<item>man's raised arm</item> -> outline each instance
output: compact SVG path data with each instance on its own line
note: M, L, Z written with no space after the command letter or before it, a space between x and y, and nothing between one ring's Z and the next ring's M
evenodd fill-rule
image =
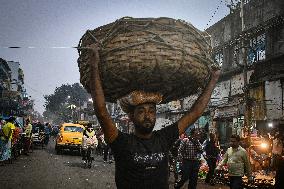
M106 142L111 143L116 139L118 135L118 131L113 121L106 108L105 98L104 93L101 82L99 70L100 57L99 56L98 49L97 45L91 45L90 47L89 45L91 57L89 58L91 70L91 75L90 86L91 94L93 99L93 103L96 115L102 128Z
M209 82L201 95L200 95L191 108L188 113L187 113L178 121L178 125L179 133L180 134L184 133L186 129L196 121L203 113L210 99L211 95L220 75L221 70L213 70L211 76L211 78Z

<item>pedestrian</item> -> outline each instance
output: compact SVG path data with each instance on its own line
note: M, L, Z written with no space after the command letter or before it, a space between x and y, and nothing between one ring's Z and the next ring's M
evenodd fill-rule
M171 148L170 147L169 154L169 163L171 167L174 174L174 177L176 183L178 180L179 171L178 168L178 150L182 140L184 137L185 136L181 136L178 140L176 140Z
M90 146L92 152L94 152L98 144L98 141L96 137L94 129L91 123L88 123L85 130L83 131L82 146L82 160L86 163L88 153L87 155L87 151ZM92 153L89 155L93 154L95 153Z
M103 157L104 163L110 163L111 164L113 160L112 161L113 157L112 159L112 154L111 149L109 144L105 144L107 145L104 145L103 152Z
M219 164L216 169L216 171L217 171L221 170L223 165L227 164L228 166L228 170L230 185L230 189L241 189L243 188L242 183L242 178L245 174L248 178L249 182L253 181L251 170L251 168L247 151L239 145L240 143L240 137L237 135L232 135L230 138L230 145L231 147L227 149L226 153L224 154L223 159Z
M5 122L1 117L0 120L0 166L3 166L4 164L3 157L2 157L5 151L5 149L6 145L4 141L6 141L5 138L3 139L5 140L2 140L2 136L3 138L4 136L3 130L2 129L5 124Z
M104 140L104 136L103 133L99 127L96 131L96 136L98 140L98 144L96 152L96 155L101 155L101 156L103 155L103 151L106 144Z
M15 125L15 129L14 129L12 134L11 149L11 156L14 160L15 159L18 157L19 153L19 148L20 138L20 134L22 131L20 126L19 123L18 124L15 120L14 125Z
M219 146L217 144L216 137L214 133L210 133L209 135L209 139L205 140L203 145L204 153L204 157L206 161L209 168L208 172L206 176L205 183L207 183L211 185L215 185L214 183L214 179L213 177L216 166L218 155L219 157L220 150Z
M48 123L45 123L44 130L44 144L47 145L48 145L51 132L51 128L50 123L46 122Z
M201 161L200 160L202 152L202 146L199 141L198 138L199 133L197 129L193 128L190 132L190 136L182 141L180 145L179 150L180 159L182 159L182 174L181 179L177 182L175 183L174 188L178 189L182 187L187 180L189 180L188 187L190 189L196 189L197 185L198 175L199 170Z
M30 150L32 139L32 125L29 119L26 119L26 121L24 129L25 134L24 139L24 155L28 155L28 153Z
M275 134L274 139L273 137L272 148L272 153L271 166L273 170L276 170L278 167L278 165L281 159L282 159L283 147L283 143L279 132L278 130Z
M141 188L154 189L164 189L169 188L168 179L168 153L170 148L182 133L201 116L207 105L220 74L219 70L212 71L211 79L206 87L189 112L182 117L179 121L158 131L153 131L156 120L156 105L163 100L160 94L141 91L134 91L120 100L120 104L124 112L128 113L129 119L134 123L134 133L130 134L120 132L117 128L107 110L98 67L100 62L97 45L93 45L88 48L92 50L90 60L91 70L90 74L91 76L90 89L94 104L95 113L103 130L106 142L110 145L115 161L115 178L117 189Z
M13 133L14 128L15 130L15 126L14 124L15 118L12 116L10 116L6 121L5 125L2 126L1 142L1 148L2 146L0 161L3 166L3 164L5 161L9 161L11 164L11 150L12 144L11 144Z
M283 133L280 133L278 129L275 133L273 138L272 153L271 167L276 171L274 189L279 189L283 188L284 182L284 155L283 157L284 153L283 137Z

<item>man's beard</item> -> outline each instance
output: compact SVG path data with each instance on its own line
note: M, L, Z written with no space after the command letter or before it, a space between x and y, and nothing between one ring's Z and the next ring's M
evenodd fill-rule
M139 124L134 124L135 130L136 130L141 134L149 134L153 131L155 124L156 123L152 124L150 127L146 127Z

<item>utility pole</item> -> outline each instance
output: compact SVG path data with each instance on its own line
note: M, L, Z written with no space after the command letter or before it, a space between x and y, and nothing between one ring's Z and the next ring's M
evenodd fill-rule
M81 101L79 97L79 112L78 121L82 120L81 119Z
M250 106L249 97L249 93L247 73L248 71L247 66L248 68L247 61L247 48L246 48L244 32L245 31L244 16L244 1L246 0L241 0L240 10L241 24L241 34L242 32L241 41L242 50L243 66L244 85L244 95L245 111L244 109L245 114L245 118L244 125L247 132L247 136L244 137L248 137L250 143L250 136L251 118Z

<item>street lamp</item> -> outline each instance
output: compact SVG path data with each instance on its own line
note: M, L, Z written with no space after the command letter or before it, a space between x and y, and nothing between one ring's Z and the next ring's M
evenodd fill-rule
M73 109L77 108L76 107L76 105L72 104L66 107L69 108L70 108L71 112L71 116L72 122L74 122Z

